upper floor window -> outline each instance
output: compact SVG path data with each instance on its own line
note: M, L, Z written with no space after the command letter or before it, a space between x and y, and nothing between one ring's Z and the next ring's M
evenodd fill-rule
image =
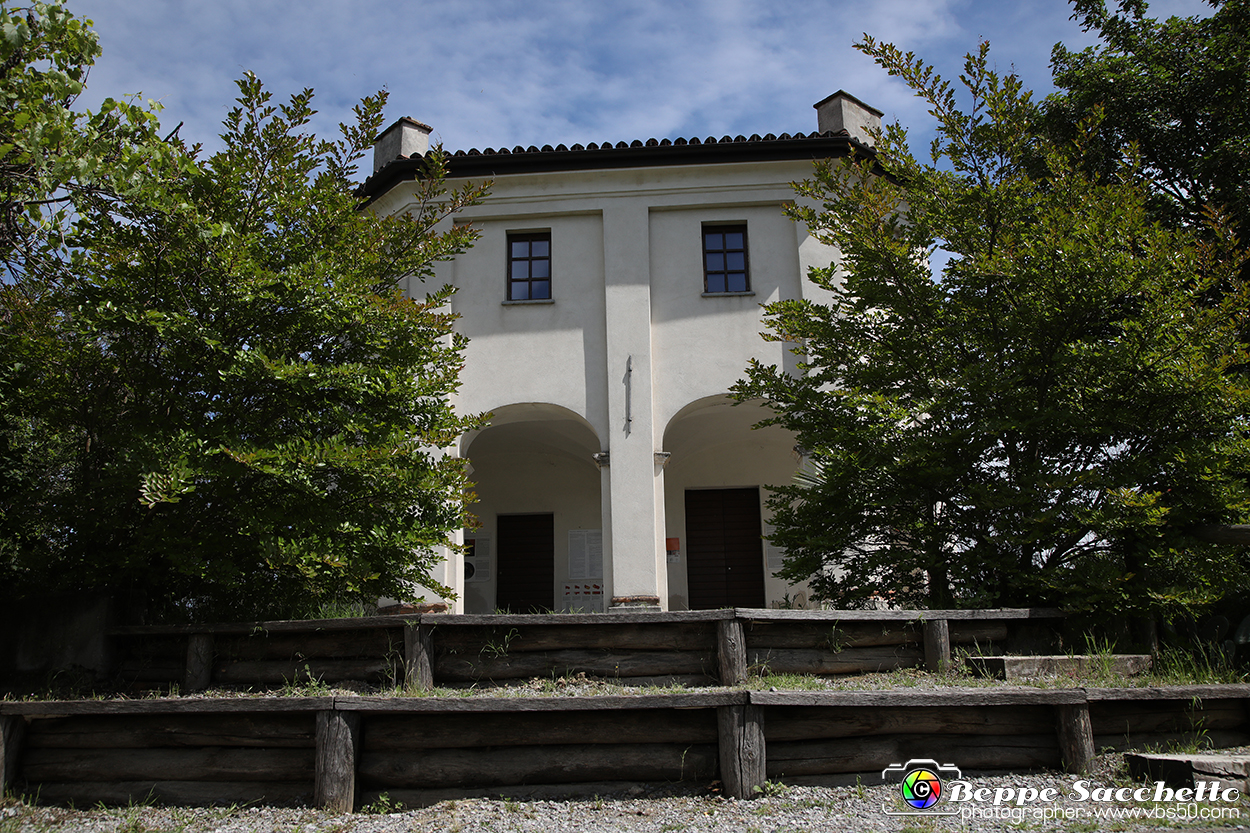
M516 301L533 300L547 300L551 298L551 232L528 232L508 234L508 300Z
M703 249L706 293L721 293L748 292L750 288L747 255L747 232L745 224L703 226Z

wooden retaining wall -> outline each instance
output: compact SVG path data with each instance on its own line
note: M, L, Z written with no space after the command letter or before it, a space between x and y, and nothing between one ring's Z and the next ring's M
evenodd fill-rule
M313 679L331 683L350 680L428 688L434 685L469 685L583 674L637 684L737 685L751 672L822 674L860 673L921 666L935 670L949 665L953 646L992 652L1036 653L1054 650L1061 613L1046 609L919 611L810 611L729 609L690 612L550 615L462 615L430 614L343 619L184 626L140 626L113 629L120 679L138 688L177 685L194 692L214 685L273 686Z
M302 803L349 811L385 792L391 800L414 806L465 795L555 796L604 794L636 782L722 782L725 795L751 798L767 779L803 784L842 783L856 775L873 784L885 767L914 758L938 758L968 771L1055 768L1083 772L1096 751L1202 738L1218 746L1250 743L1246 704L1250 685L1125 689L984 688L876 691L734 691L603 697L334 697L0 702L0 783L51 802L122 803L154 799L173 804Z

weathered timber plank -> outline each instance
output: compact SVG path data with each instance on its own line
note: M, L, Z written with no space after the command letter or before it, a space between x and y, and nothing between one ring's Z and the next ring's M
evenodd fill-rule
M367 658L382 659L399 654L403 646L400 628L298 632L277 632L261 631L254 634L222 636L217 637L219 658L225 660L298 660L319 658L334 659Z
M558 745L529 747L519 756L515 748L444 749L412 750L400 752L366 752L361 755L358 777L362 786L370 788L417 788L462 787L613 780L650 781L702 780L714 777L717 767L717 748L715 744L622 744L618 745Z
M406 628L404 632L404 652L405 684L416 690L427 690L433 687L433 658L432 629L428 626L416 624Z
M948 622L944 617L940 619L926 619L922 625L924 649L925 669L931 672L942 672L949 669L951 663L949 627Z
M348 660L310 659L306 660L237 661L218 662L214 667L214 678L221 683L275 685L313 680L325 682L334 682L350 680L363 681L386 681L394 678L396 669L390 660L376 659L352 659Z
M742 622L737 620L723 620L717 622L717 654L720 685L730 686L741 685L747 681L747 662L746 645Z
M363 749L367 751L454 748L578 744L665 743L715 743L717 739L715 709L662 710L618 709L589 712L534 712L520 716L516 714L436 714L414 715L383 713L369 713L363 734Z
M1060 620L1066 617L1061 610L1046 608L951 610L818 610L758 609L739 608L735 610L736 617L747 621L786 620L839 621L919 622L926 619L939 618L950 620L1018 620L1027 619Z
M1248 723L1245 701L1239 700L1184 701L1094 701L1090 703L1090 715L1094 733L1098 735L1111 734L1136 734L1152 732L1184 732L1202 729L1241 729Z
M846 706L840 707L767 707L766 735L769 742L898 734L905 733L983 735L1043 734L1053 727L1053 707L1048 705L1014 705L1007 706L952 706L895 708Z
M562 614L423 614L420 622L440 627L471 627L475 626L502 627L550 625L560 626L643 625L658 623L676 623L707 622L734 618L734 611L730 609L657 612L645 611L626 613Z
M1085 691L1077 689L996 688L951 688L936 690L836 691L748 691L751 704L778 706L871 706L875 707L1040 705L1085 702Z
M1239 730L1204 730L1200 732L1186 732L1166 733L1150 732L1133 735L1118 734L1094 735L1094 746L1099 752L1108 750L1118 752L1134 749L1155 749L1182 746L1199 745L1204 748L1218 749L1250 745L1250 732Z
M1055 722L1060 754L1063 766L1066 771L1079 774L1087 771L1095 755L1094 738L1091 723L1088 703L1055 705Z
M921 639L919 629L914 623L891 621L887 622L841 621L762 621L745 622L747 646L751 649L785 648L816 649L838 651L848 648L879 647L911 644L919 646Z
M305 780L311 785L314 773L314 749L277 749L210 747L194 749L71 749L33 748L26 751L22 759L21 774L26 781L37 783L54 781L159 780L174 772L183 780L223 781L246 780L286 781Z
M949 637L952 645L961 645L974 644L986 646L1006 641L1009 636L1009 626L1007 622L995 621L963 620L948 620Z
M1215 544L1243 546L1250 543L1250 525L1240 524L1210 524L1191 528L1190 533L1200 540Z
M1129 676L1147 672L1151 668L1152 658L1149 654L1134 655L1115 655L1106 657L1055 655L1011 656L981 656L967 657L965 663L979 676L1010 680L1026 679L1047 676L1077 676L1094 669Z
M747 703L749 693L744 691L647 695L579 696L569 697L427 697L399 698L363 696L338 698L338 707L355 711L411 713L506 712L570 712L624 709L695 709Z
M230 805L250 803L262 803L270 805L305 805L312 799L312 785L295 782L269 782L254 780L228 782L218 781L148 781L81 782L45 782L32 786L31 793L37 792L40 803L59 804L72 803L79 807L102 803L108 805L142 804L152 801L174 805L191 806Z
M923 662L920 648L912 646L896 646L875 648L850 648L838 651L811 649L747 649L747 660L750 667L764 672L776 674L830 674L871 673L918 666Z
M902 763L911 758L932 758L936 753L942 762L950 761L965 769L1004 769L1054 767L1059 763L1058 745L1054 733L1042 735L983 736L921 735L903 735L811 741L769 742L767 750L767 775L769 779L793 776L880 771L890 762Z
M311 713L293 713L241 714L85 715L33 720L29 725L27 744L32 748L99 748L198 747L202 746L313 748L315 722Z
M1193 788L1201 781L1219 781L1222 788L1233 787L1244 795L1250 787L1250 756L1242 754L1220 753L1125 753L1125 760L1131 777L1136 780L1163 781L1171 788Z
M1099 700L1110 701L1135 700L1191 700L1196 698L1202 701L1224 699L1250 698L1250 684L1208 684L1206 685L1190 685L1120 688L1091 688L1086 690L1087 697L1091 702Z
M716 648L716 621L692 622L662 622L647 624L634 624L632 618L637 614L625 614L632 619L629 623L610 624L490 626L440 626L435 632L435 644L438 652L479 653L484 645L507 643L508 653L570 649L621 649L640 650L711 651Z
M358 712L334 711L317 712L314 799L315 806L334 812L351 813L355 808L357 762L359 757L361 716Z
M249 635L262 632L276 633L280 632L303 633L343 630L398 629L410 621L420 621L421 614L402 614L396 615L336 619L300 620L286 620L206 624L121 626L110 629L108 634L116 636L155 636L199 633Z
M764 719L761 707L746 705L742 706L727 706L717 709L718 734L718 751L721 779L726 796L738 799L756 798L756 789L763 786L766 780Z
M754 621L747 623L747 642L751 648L816 648L836 650L897 645L920 645L923 639L919 622L899 621L805 621L781 620L777 621ZM948 631L951 644L976 644L984 646L1004 641L1008 636L1008 625L1004 622L969 620L948 621Z
M239 697L235 698L181 698L130 700L27 701L13 702L0 702L0 714L19 714L46 717L101 714L169 714L194 713L284 712L315 711L334 707L335 697Z
M0 719L0 795L11 787L16 778L19 757L22 751L24 737L26 733L26 720L19 716L2 715Z
M450 654L438 655L434 667L434 677L441 681L472 681L483 679L493 680L536 677L565 676L580 673L611 678L676 674L714 673L717 665L716 657L710 652L654 651L561 650L557 651L510 653L502 656Z
M198 692L208 688L211 682L212 668L214 657L214 636L210 634L190 634L187 639L186 664L183 686L189 692Z

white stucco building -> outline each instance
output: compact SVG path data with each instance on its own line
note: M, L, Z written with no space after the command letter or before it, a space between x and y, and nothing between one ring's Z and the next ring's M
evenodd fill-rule
M457 452L469 460L478 501L472 509L482 526L464 533L472 555L448 559L442 579L459 592L455 612L628 608L683 610L732 606L761 607L806 595L773 576L782 555L767 544L766 484L788 483L800 461L793 439L782 429L752 430L762 413L755 405L733 405L726 393L752 359L793 369L796 359L783 345L762 340L761 303L825 295L805 277L809 266L831 263L834 253L782 213L794 196L790 183L810 177L812 161L867 148L866 126L879 125L881 113L841 91L816 105L818 131L800 134L457 152L449 158L449 182L493 180L490 198L460 217L482 231L474 248L441 268L438 278L458 288L452 304L469 343L457 408L494 414L488 427L462 438ZM375 211L402 212L413 200L412 180L432 128L403 118L378 137L374 174L364 187Z

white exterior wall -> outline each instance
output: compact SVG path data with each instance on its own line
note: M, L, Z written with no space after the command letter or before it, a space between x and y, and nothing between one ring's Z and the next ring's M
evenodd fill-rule
M792 439L779 429L751 432L761 413L725 405L725 395L752 359L793 369L795 360L784 345L763 341L760 304L783 299L826 295L804 278L809 265L830 263L833 252L783 215L783 205L795 199L789 183L810 176L811 162L793 161L507 175L495 179L489 199L460 216L482 231L473 249L439 269L439 278L458 287L451 305L469 342L457 408L463 412L495 412L496 422L460 446L472 463L479 501L473 508L495 548L494 519L499 514L549 512L555 515L555 605L559 607L570 529L603 529L606 597L657 597L665 610L687 605L683 491L695 488L760 487L789 481L797 465ZM704 296L701 227L707 223L746 223L751 295ZM539 230L551 233L552 302L507 303L507 233ZM457 611L488 612L494 608L494 582L467 582ZM373 204L381 212L405 211L412 187L401 184ZM765 588L769 603L803 592L770 577ZM665 538L681 538L683 554L675 564L665 561ZM610 463L598 471L591 454L609 451ZM655 453L670 453L665 468Z

